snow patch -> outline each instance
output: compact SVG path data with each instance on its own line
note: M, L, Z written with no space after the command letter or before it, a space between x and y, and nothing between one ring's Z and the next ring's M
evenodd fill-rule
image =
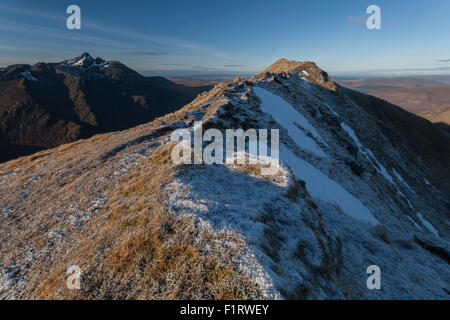
M406 182L394 168L393 171L393 172L397 179L406 187L412 192L415 193L415 192Z
M104 66L104 63L100 63L98 64L94 62L91 66L88 67L88 69L90 69L94 67L99 67L99 68Z
M347 125L343 122L341 122L341 127L353 140L358 147L359 149L363 148L363 146L360 142L353 129Z
M367 159L377 171L379 173L387 180L392 184L396 186L396 185L392 177L388 172L386 168L379 162L373 153L370 149L364 147L359 140L354 131L354 130L343 122L341 122L341 128L353 139L359 150Z
M270 114L274 120L287 129L289 135L299 147L316 155L323 158L327 156L311 137L306 134L309 133L318 140L323 142L323 139L317 131L306 118L297 111L288 103L280 97L264 89L255 86L253 89L255 93L261 101L261 109L262 111ZM299 125L303 130L298 127Z
M415 227L421 231L423 231L423 230L411 217L407 216L406 216L408 219L409 220L413 223Z
M331 179L309 163L295 155L283 145L280 147L280 158L287 161L289 165L293 168L295 175L300 179L306 181L306 188L310 194L314 197L337 205L341 208L343 212L355 219L374 225L379 224L379 222L371 213L367 207L363 205L361 201L356 198L346 191L342 186Z
M437 231L430 222L425 219L420 212L417 212L417 215L423 225L431 232L439 238L439 235Z
M31 71L24 71L26 72L21 72L22 75L27 79L31 81L37 81L35 82L39 81L38 79L33 76L32 75L30 72Z
M414 210L414 207L413 207L411 202L410 201L406 196L404 193L402 193L397 187L397 190L398 194L404 198L411 210Z
M337 117L339 117L339 114L336 112L334 110L331 106L326 103L324 103L324 104L332 114L333 114Z
M85 63L86 57L84 57L82 58L76 62L73 63L72 66L79 66L83 65L84 61Z

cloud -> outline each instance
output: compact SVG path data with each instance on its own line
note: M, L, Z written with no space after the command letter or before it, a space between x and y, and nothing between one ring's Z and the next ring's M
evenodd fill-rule
M32 24L24 23L19 23L15 21L6 19L0 18L0 30L11 31L19 32L37 37L56 38L63 39L75 42L82 42L94 44L100 46L104 46L116 48L122 48L130 50L134 46L122 44L124 42L100 38L95 36L91 36L76 32L64 32L67 31L63 29L63 33L61 29L50 27L40 26Z
M38 62L44 62L40 59L35 57L28 56L30 57L22 57L18 58L17 56L1 56L0 59L0 67L4 67L15 64L29 64L31 65ZM58 61L59 57L50 57L45 59L45 61Z
M116 28L97 23L93 20L88 22L82 22L82 28L86 30L92 29L111 34L115 36L119 35L124 37L137 39L184 49L190 49L210 55L220 59L233 60L234 58L227 53L205 44L188 41L182 39L164 36L154 35L132 31L122 28ZM13 7L0 4L0 9L21 14L55 20L56 21L65 21L66 16L63 15L59 16L49 14L43 11L31 10L25 9L22 7ZM120 46L124 48L124 45Z
M450 59L439 59L441 60L437 60L437 62L450 62Z
M67 16L61 15L53 15L46 12L33 10L26 9L22 7L14 7L2 4L0 4L0 9L2 9L2 11L8 11L24 15L28 15L47 19L51 19L57 21L65 21L66 17Z
M209 67L204 66L200 65L193 65L192 68L198 70L211 70L211 68Z
M51 51L47 49L33 48L27 47L9 46L0 45L0 50L17 51L39 51L48 52Z
M145 34L122 28L115 28L96 23L89 22L85 24L87 28L92 28L102 32L111 33L115 35L119 35L128 38L132 38L145 41L151 43L155 43L178 48L193 50L218 58L222 59L233 60L234 58L226 53L208 45L203 44L184 40L182 39L165 36L154 35L146 33Z
M126 54L134 55L145 56L152 56L167 55L167 53L163 52L144 51L143 51L136 51L132 52L126 52Z
M236 64L227 64L229 65L224 65L224 67L244 67L244 65Z

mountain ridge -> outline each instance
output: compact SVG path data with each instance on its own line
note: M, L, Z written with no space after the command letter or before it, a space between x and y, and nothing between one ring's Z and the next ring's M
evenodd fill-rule
M450 151L449 137L425 120L382 100L348 89L331 90L310 81L300 73L281 70L219 84L179 110L132 129L99 135L14 160L0 165L0 222L4 227L0 233L0 298L148 299L449 299L449 273ZM198 120L205 129L251 128L280 129L280 170L277 176L261 176L260 166L218 164L176 165L171 161L172 133L179 128L191 131ZM67 290L65 282L67 266L76 264L82 269L81 290ZM382 269L382 290L367 290L367 267L376 264Z

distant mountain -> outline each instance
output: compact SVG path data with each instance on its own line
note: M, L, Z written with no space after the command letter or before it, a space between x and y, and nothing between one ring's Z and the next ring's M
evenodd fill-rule
M103 134L0 164L0 299L393 299L450 299L450 136L426 120L381 99L339 86L313 62L298 62L281 59L258 75L218 84L181 109L146 124L117 133ZM194 124L198 130L215 129L214 136L225 136L228 129L279 129L279 163L270 154L258 164L227 164L222 153L214 152L220 163L176 164L170 159L175 144L171 142L172 133L179 128L192 135ZM80 266L80 290L67 290L67 268L72 265ZM381 271L381 290L368 290L368 267L376 265ZM188 155L212 152L210 140ZM272 176L262 174L270 164L275 169ZM214 138L214 145L223 139Z
M442 123L440 124L445 124L448 126L443 126L450 134L450 106L447 107L442 107L432 108L434 109L418 114L421 116L427 119L432 122L437 124Z
M88 138L94 134L125 129L150 121L155 118L174 111L194 99L197 95L211 87L187 87L176 84L162 77L144 77L118 61L106 61L100 58L93 58L87 52L78 57L57 63L38 63L34 65L13 65L0 69L0 162L22 155L26 155L39 150L53 147L83 138Z
M370 93L377 90L391 89L404 88L415 88L427 86L438 85L442 85L447 84L440 79L420 77L399 77L379 78L373 77L375 78L366 78L347 80L337 79L336 82L343 86L360 91L366 93Z
M381 98L423 117L435 123L442 123L450 125L449 113L450 103L450 92L449 77L441 76L424 76L418 77L380 78L370 78L350 80L337 80L338 83L345 87L349 88Z
M168 77L168 79L176 83L187 86L213 86L221 82L231 80L238 75L232 74L218 74L213 73L209 74L188 75Z
M441 85L437 86L428 86L413 88L403 88L379 90L374 93L377 96L405 108L409 111L418 114L422 114L433 109L450 107L450 85Z

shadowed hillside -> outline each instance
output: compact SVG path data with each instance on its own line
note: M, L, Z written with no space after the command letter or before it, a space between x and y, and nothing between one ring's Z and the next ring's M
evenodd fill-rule
M13 65L0 70L0 161L6 160L88 137L94 134L125 129L150 121L159 116L175 111L194 99L197 95L211 87L184 87L161 77L144 77L119 62L92 58L86 53L78 57L58 63L38 63L34 65Z

